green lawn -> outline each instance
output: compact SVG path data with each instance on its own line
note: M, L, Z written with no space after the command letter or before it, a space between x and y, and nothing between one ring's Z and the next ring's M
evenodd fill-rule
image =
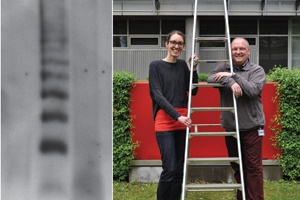
M113 186L114 191L113 194L114 195L113 199L116 200L156 200L156 193L157 183L145 183L135 182L131 183L123 182L118 182L114 181ZM265 200L300 200L300 182L282 181L265 181L264 188L265 196ZM188 192L187 195L186 200L235 200L233 192L221 192L217 193L209 192Z

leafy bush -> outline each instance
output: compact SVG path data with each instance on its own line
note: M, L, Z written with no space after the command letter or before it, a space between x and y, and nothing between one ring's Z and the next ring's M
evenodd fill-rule
M288 178L294 180L299 180L300 178L300 121L300 69L295 69L289 70L285 68L275 68L268 74L268 81L277 82L276 87L276 93L274 101L278 102L278 110L273 122L276 124L272 129L275 134L275 146L279 148L283 152L279 157L283 170L284 175Z
M131 168L132 162L134 158L134 151L138 144L132 142L132 131L131 133L132 123L131 125L132 118L130 115L130 108L129 106L131 101L130 94L133 84L136 80L136 78L133 74L126 72L114 72L113 79L113 142L113 176L114 180L124 181L127 177Z
M207 81L209 74L202 73L198 73L198 81L201 82L207 82Z
M207 82L207 81L209 74L203 73L198 73L198 81L201 82ZM149 81L149 77L147 77L146 80Z

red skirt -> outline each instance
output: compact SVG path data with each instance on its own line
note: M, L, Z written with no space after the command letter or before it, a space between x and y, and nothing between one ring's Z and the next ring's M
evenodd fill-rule
M162 109L161 109L157 112L156 116L155 125L155 132L159 132L177 130L186 130L186 126L178 121L177 121L172 118ZM176 108L174 109L178 112L183 116L187 116L187 108Z

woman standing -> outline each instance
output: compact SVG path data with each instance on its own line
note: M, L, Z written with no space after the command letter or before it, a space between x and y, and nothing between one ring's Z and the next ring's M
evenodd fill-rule
M149 79L150 95L152 99L152 104L153 116L155 123L155 129L157 142L160 150L163 170L161 174L157 190L157 200L179 200L181 195L183 175L183 169L185 148L186 128L191 126L192 121L187 116L187 111L190 71L185 60L177 59L180 55L185 47L185 39L183 33L179 31L172 31L168 36L165 45L168 50L167 56L161 60L156 60L151 62L149 68ZM193 82L198 83L197 64L193 66ZM189 63L192 58L196 61L199 59L194 55L189 58ZM194 88L192 91L192 95L196 95L198 88Z

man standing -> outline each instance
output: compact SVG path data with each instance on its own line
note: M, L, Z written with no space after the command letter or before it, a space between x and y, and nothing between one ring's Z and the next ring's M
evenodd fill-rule
M221 107L233 107L233 101L232 96L234 95L236 99L238 116L241 147L246 197L247 200L264 200L263 183L262 154L262 142L263 128L265 124L265 120L261 98L262 90L266 82L264 69L260 66L249 61L250 49L249 44L247 40L241 37L233 39L231 46L231 51L233 62L233 73L231 73L229 64L223 64L214 69L208 78L208 83L222 83L225 87L219 88L221 101L220 99ZM222 112L221 117L222 127L227 131L235 131L236 127L235 124L234 113L230 112ZM236 138L231 136L226 136L225 139L229 157L238 157L237 142ZM231 163L236 181L240 184L240 174L239 165L236 163ZM238 200L242 199L241 191L238 190L237 195Z

